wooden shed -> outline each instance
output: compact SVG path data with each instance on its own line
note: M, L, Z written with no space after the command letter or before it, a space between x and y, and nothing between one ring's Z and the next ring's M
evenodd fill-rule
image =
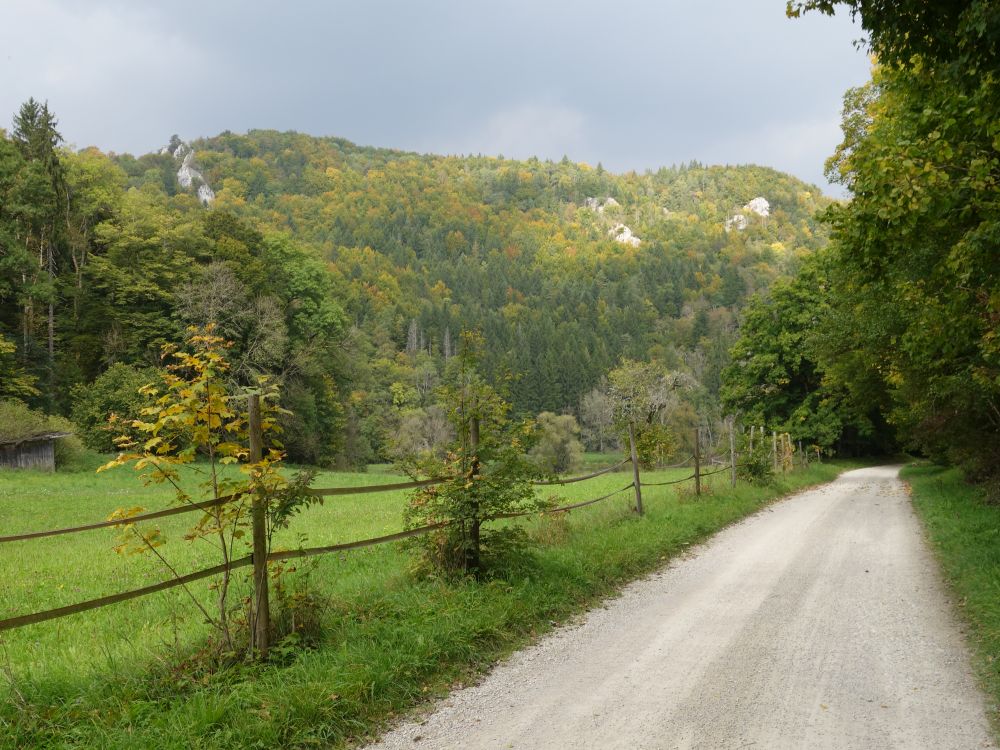
M68 436L73 433L63 432L51 432L22 438L15 441L0 441L0 470L7 469L33 469L55 471L55 440Z

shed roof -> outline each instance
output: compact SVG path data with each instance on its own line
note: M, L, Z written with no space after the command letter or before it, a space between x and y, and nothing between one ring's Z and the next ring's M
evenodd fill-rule
M15 447L24 443L41 442L52 440L72 435L74 433L68 432L48 432L29 436L19 437L15 439L5 438L0 435L0 447L5 446L13 446Z

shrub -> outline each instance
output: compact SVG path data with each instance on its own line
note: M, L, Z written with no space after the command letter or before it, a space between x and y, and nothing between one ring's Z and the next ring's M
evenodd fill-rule
M115 363L90 385L77 385L72 392L72 417L84 446L102 453L110 453L115 451L114 437L128 431L125 427L139 417L142 409L148 405L148 398L139 392L142 387L159 380L157 372L151 369L141 369L122 363Z
M737 476L753 485L763 486L771 483L774 479L773 460L768 447L765 441L759 441L751 451L745 447L740 456L737 471Z
M422 551L423 568L450 574L500 575L525 563L529 539L523 529L515 523L500 528L481 526L484 520L505 514L537 510L547 505L536 498L532 482L541 472L526 454L534 438L533 424L509 418L510 404L480 376L476 369L478 350L482 342L478 334L463 333L461 352L449 362L445 385L439 392L448 409L455 436L443 461L431 458L412 468L412 472L451 477L447 481L419 490L411 496L404 518L407 529L441 523L444 527L414 539L412 545Z
M537 442L531 451L531 457L543 471L555 474L565 473L577 467L582 457L583 447L579 440L580 429L575 418L571 415L559 415L549 412L543 412L537 417L538 436Z

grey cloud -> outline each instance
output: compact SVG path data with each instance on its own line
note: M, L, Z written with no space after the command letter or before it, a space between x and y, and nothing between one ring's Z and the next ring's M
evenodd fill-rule
M0 4L0 79L0 113L12 113L26 97L48 98L69 141L111 150L140 152L155 149L174 131L187 138L265 126L347 138L366 144L450 153L491 152L599 162L612 170L643 169L695 159L705 162L765 162L823 186L822 164L839 139L835 129L842 91L867 79L868 60L850 44L861 32L844 18L784 19L784 0L681 2L507 1L498 3L371 0L367 2L111 2L80 4L66 0L38 0L30 4Z

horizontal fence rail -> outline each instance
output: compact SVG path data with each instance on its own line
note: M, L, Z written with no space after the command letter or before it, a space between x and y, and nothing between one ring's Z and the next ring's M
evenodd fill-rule
M210 501L198 502L157 511L139 514L130 517L99 522L73 527L24 533L0 537L0 543L19 541L60 535L110 527L119 526L200 510L207 510L227 503L238 498L234 496L225 496Z
M619 489L600 497L555 508L532 511L514 512L494 515L484 520L496 520L534 515L542 515L559 513L568 511L600 502L608 499L623 492L634 488L634 483L630 483Z
M449 481L455 477L437 477L424 480L416 480L400 483L373 485L357 487L320 488L316 489L312 488L306 490L306 494L314 496L340 496L358 494L365 494L418 488L443 483Z
M731 465L726 465L719 469L714 470L710 472L704 472L699 475L703 478L724 472L729 471L733 468Z
M215 575L221 574L228 570L238 569L252 564L252 555L216 566L141 588L36 613L0 620L0 632L63 617L82 612L107 606L172 588Z
M0 536L0 544L54 536L125 525L201 510L206 511L235 500L246 499L249 495L228 495L213 500L191 503L158 511L143 513L119 519L108 520L72 527L23 533L5 536ZM322 488L310 488L306 493L312 496L340 496L358 494L369 494L388 491L409 489L427 486L448 481L449 477L390 484L372 485L356 487Z
M383 536L350 542L311 548L273 552L268 555L268 561L274 561L292 559L368 547L397 541L421 535L449 526L452 522L440 522Z
M619 469L632 461L630 457L614 465L607 467L586 475L568 478L563 478L552 480L535 481L532 484L536 486L544 486L563 485L588 480Z
M667 465L657 466L658 469L683 468L687 466L690 461L696 457L692 454L682 461L678 463L672 464Z
M693 480L697 477L693 474L681 479L659 482L642 482L641 487L653 486L664 486L682 483Z

